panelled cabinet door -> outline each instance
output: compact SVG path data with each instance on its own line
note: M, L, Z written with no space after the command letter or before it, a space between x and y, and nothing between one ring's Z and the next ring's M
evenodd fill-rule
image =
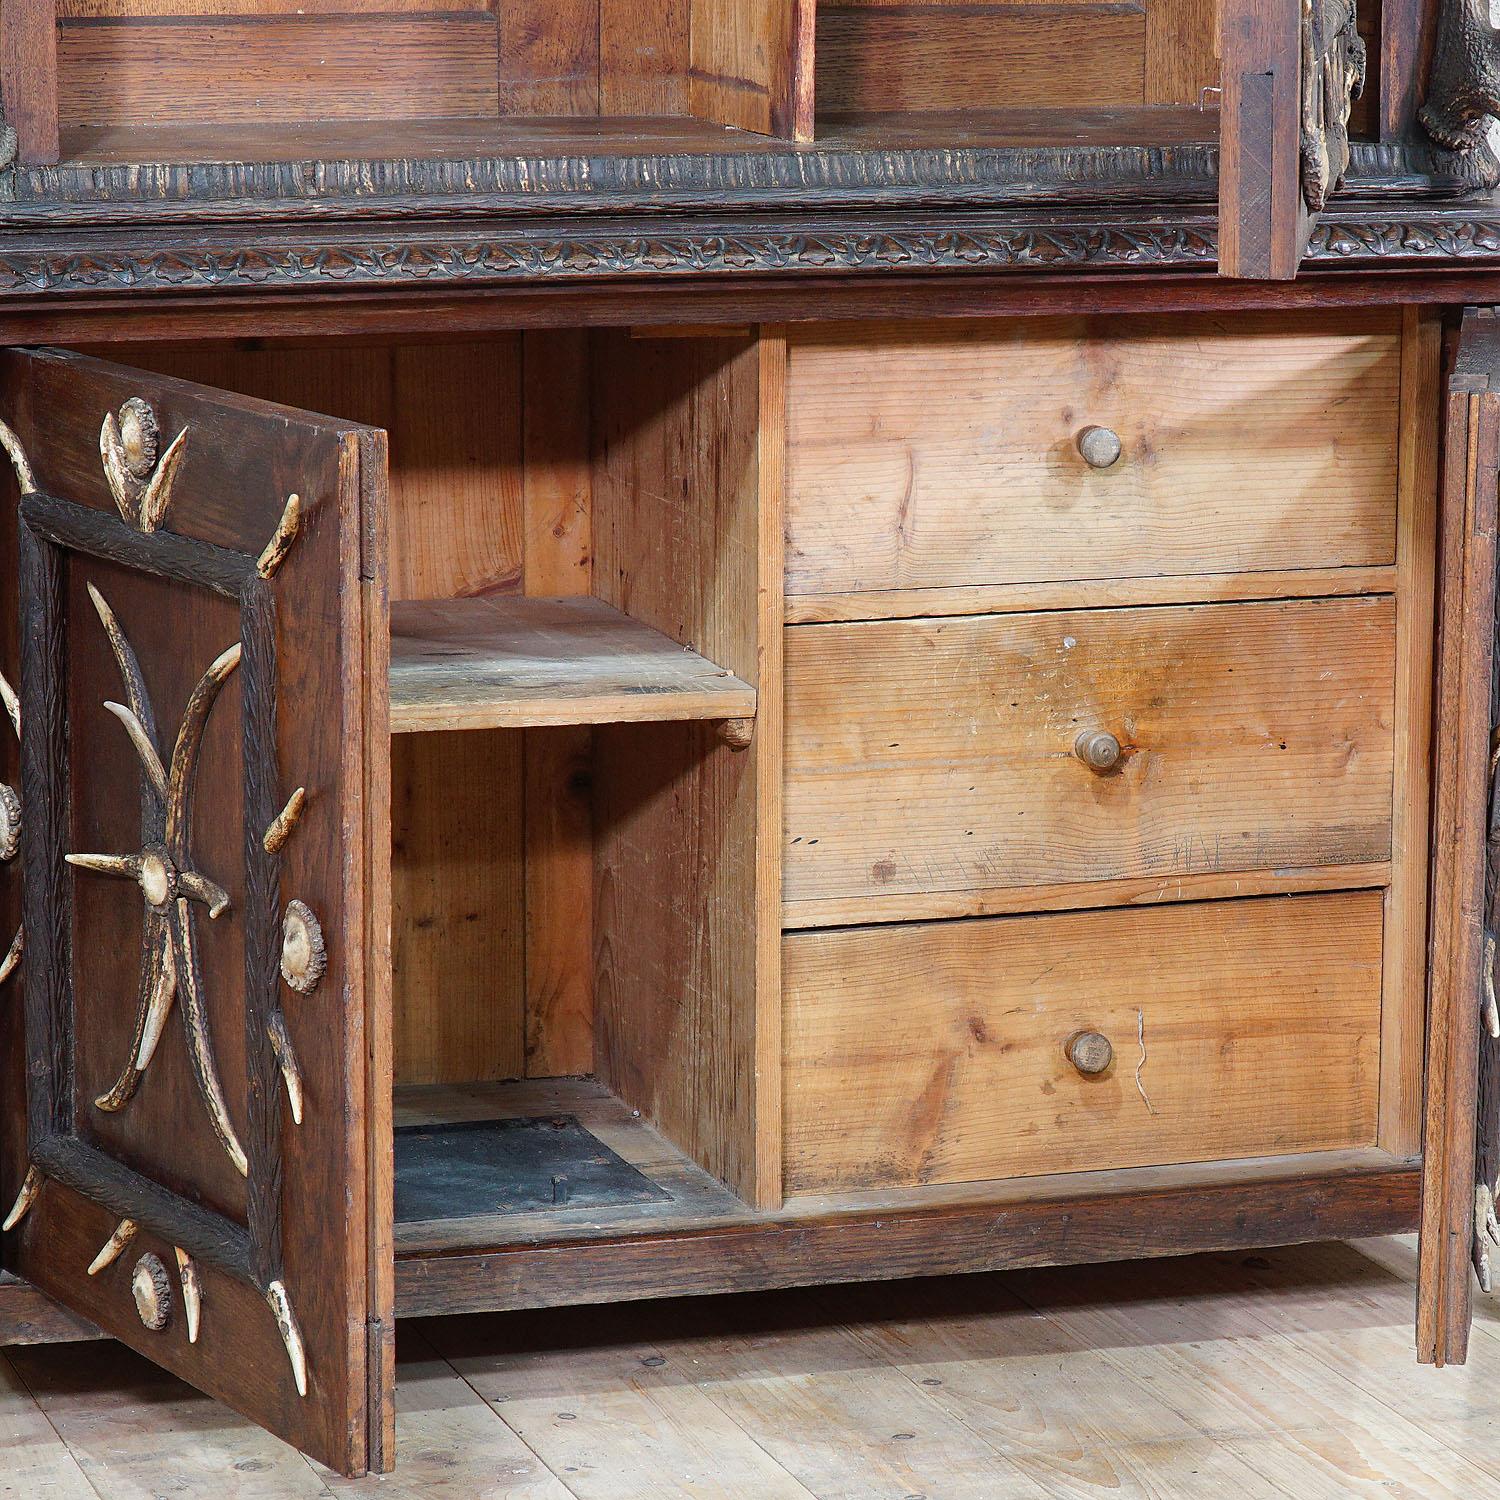
M382 536L383 434L65 353L0 353L0 413L21 496L5 530L19 591L18 647L23 958L0 1007L24 1006L25 1106L8 1117L5 1263L108 1332L342 1472L381 1465L389 1415L391 1295L379 1229L389 1221L388 1175L370 1141L389 1140L389 1086L378 1073L387 1019L366 865L377 853L365 820L381 805L385 687L382 580L363 538Z
M1494 1006L1495 933L1500 927L1494 771L1496 589L1497 488L1500 484L1500 320L1492 309L1466 311L1447 397L1441 535L1430 992L1417 1349L1423 1362L1458 1363L1466 1357L1476 1269L1486 1286L1500 1273L1500 1250L1494 1224L1500 1096L1500 1018Z
M1320 211L1349 164L1349 110L1365 84L1365 45L1357 30L1354 0L1222 0L1220 9L1221 71L1218 268L1221 275L1251 279L1293 279Z

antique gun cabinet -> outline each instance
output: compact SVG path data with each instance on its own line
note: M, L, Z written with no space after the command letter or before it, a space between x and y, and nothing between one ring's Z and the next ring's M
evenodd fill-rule
M347 1474L391 1466L394 1319L1238 1247L1423 1228L1417 1356L1462 1361L1473 1286L1499 1253L1500 1057L1491 794L1500 388L1500 222L1491 145L1500 45L1474 0L989 0L387 0L4 0L0 5L0 603L0 1341L112 1334Z

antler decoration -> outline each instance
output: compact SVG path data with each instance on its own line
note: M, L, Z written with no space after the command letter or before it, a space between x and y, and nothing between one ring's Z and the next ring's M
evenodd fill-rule
M106 479L122 517L142 533L154 533L163 524L172 498L172 488L185 448L189 429L184 428L157 461L159 433L156 416L147 401L132 396L116 412L105 415L100 434L100 453Z
M247 1174L247 1160L230 1119L213 1052L197 949L195 904L205 906L212 920L229 908L229 897L223 889L192 867L191 813L203 735L221 688L240 663L240 645L235 643L212 663L190 696L167 768L160 757L155 717L136 655L107 602L91 583L87 589L118 663L129 705L104 704L123 724L140 761L142 789L142 848L130 855L75 853L65 856L77 868L137 882L145 900L140 983L131 1053L113 1087L94 1101L107 1113L121 1109L133 1096L154 1055L175 999L179 997L193 1075L220 1143L241 1175Z
M0 782L0 862L10 862L20 850L21 804L15 789ZM36 491L35 478L21 442L8 424L0 420L0 444L11 464L22 496ZM0 672L0 703L19 741L21 722L19 699L8 680ZM16 971L21 959L24 945L24 931L19 926L0 961L0 985Z
M7 784L0 782L0 862L12 861L19 851L22 813L21 802L15 790ZM24 943L23 929L19 926L0 961L0 985L15 972L21 959ZM20 707L18 697L4 675L0 672L0 701L18 739L20 735Z
M1466 155L1477 185L1492 187L1500 177L1500 167L1487 143L1491 124L1500 114L1500 31L1492 24L1487 0L1441 0L1426 99L1418 116L1427 133L1443 147Z

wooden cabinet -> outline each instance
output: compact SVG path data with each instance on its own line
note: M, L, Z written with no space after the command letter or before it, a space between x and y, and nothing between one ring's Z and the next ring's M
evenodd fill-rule
M1475 1102L1494 557L1488 317L1464 327L1438 506L1440 316L1374 309L1292 318L1259 312L645 329L550 327L465 338L131 344L110 364L82 352L6 351L0 399L15 476L0 543L20 603L0 624L0 669L18 685L19 746L0 750L0 781L19 790L20 849L0 888L26 933L3 1035L6 1075L4 1264L65 1306L346 1473L391 1465L394 1318L1231 1247L1412 1228L1425 1155L1424 1355L1458 1358L1465 1324Z

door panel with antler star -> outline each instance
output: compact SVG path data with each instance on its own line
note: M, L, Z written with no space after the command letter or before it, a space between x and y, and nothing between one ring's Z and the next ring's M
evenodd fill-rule
M365 806L377 805L387 755L367 745L383 699L383 601L377 557L385 467L381 433L64 353L0 354L0 408L15 472L19 755L24 952L17 988L24 1012L25 1118L12 1111L6 1193L5 1262L105 1329L345 1473L379 1463L389 1394L383 1334L391 1322L368 1246L383 1213L367 1133L389 1096L370 1076L370 1043L385 1025L385 974L366 963Z

